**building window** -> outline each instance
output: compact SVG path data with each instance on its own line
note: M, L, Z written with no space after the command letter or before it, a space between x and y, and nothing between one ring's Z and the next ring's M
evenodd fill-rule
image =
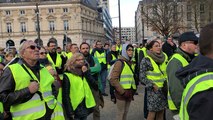
M50 8L48 9L49 13L54 13L54 12L53 8Z
M11 15L11 14L10 10L6 10L5 13L7 15Z
M68 8L63 8L63 12L66 13L68 13Z
M200 4L200 13L204 13L205 8L204 10L204 4Z
M187 11L190 12L191 12L191 5L187 5Z
M69 24L68 20L64 20L64 30L67 30L65 31L69 30Z
M191 21L191 16L192 18L191 13L192 12L188 12L187 15L187 21Z
M21 32L26 32L26 26L25 22L22 22L20 23L21 27Z
M11 23L6 23L7 29L7 33L11 33L12 31L12 27Z
M20 10L20 15L25 15L25 10Z
M54 31L55 30L55 26L54 21L49 21L49 29L50 31Z

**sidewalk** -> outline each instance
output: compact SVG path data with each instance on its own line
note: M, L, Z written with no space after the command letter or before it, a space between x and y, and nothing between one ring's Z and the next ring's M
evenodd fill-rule
M128 120L144 120L143 115L143 104L144 90L142 85L139 85L138 90L137 90L139 94L140 95L135 95L134 97L134 101L132 101L130 107L128 115ZM101 120L115 120L116 112L116 104L115 104L110 100L110 96L108 96L104 97L104 99L105 105L103 109L101 108L100 107L101 115ZM88 120L93 120L92 117L92 113L88 118ZM108 85L106 89L107 93L109 93L109 89Z

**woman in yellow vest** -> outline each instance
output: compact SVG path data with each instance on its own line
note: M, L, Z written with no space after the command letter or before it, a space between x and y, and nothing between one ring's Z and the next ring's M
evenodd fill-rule
M147 93L147 107L148 111L149 111L147 120L163 120L164 112L164 111L167 106L167 101L165 95L164 95L162 90L164 81L166 80L166 67L167 57L161 50L161 48L159 42L152 40L147 46L147 55L144 59L143 57L140 67L140 80L146 85Z
M126 120L127 118L127 116L132 99L133 101L133 96L136 90L136 86L134 76L134 72L131 67L131 57L132 59L134 49L132 45L130 44L124 44L122 47L122 53L120 57L119 55L119 60L116 61L110 75L111 77L109 78L110 82L110 83L115 89L115 94L117 107L116 116L116 120Z
M94 108L96 104L92 93L90 87L92 87L97 90L98 90L98 87L93 78L88 70L88 64L85 63L85 59L82 53L75 53L67 62L65 66L65 71L62 83L62 97L63 105L65 109L65 113L66 113L68 119L76 119L81 120L85 120L89 114L93 112L93 108Z

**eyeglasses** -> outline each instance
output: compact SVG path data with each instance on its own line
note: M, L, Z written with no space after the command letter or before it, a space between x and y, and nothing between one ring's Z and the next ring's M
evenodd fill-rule
M84 61L84 59L76 59L76 61Z
M37 48L39 50L42 48L39 46L30 45L29 47L26 47L31 49L34 50Z
M40 52L40 55L47 54L47 52Z
M127 51L134 51L134 49L127 49Z

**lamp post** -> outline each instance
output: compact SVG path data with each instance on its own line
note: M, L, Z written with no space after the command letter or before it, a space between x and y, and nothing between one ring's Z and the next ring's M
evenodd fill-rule
M43 46L43 42L40 37L40 24L39 17L39 13L38 2L41 0L36 0L36 15L37 29L37 36L38 42L36 43L40 46Z
M121 21L120 8L120 0L118 0L118 5L119 17L119 38L121 44Z

